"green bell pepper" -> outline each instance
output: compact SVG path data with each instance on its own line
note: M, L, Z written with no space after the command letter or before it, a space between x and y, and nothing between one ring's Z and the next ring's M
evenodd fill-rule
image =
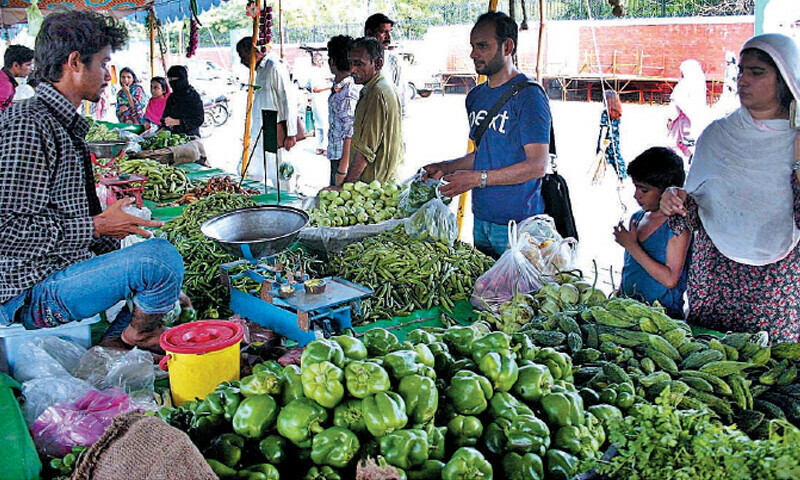
M418 344L413 347L413 349L418 355L421 362L427 367L434 368L435 366L435 358L433 354L428 345L424 344Z
M316 467L318 466L312 466L304 478L304 480L342 480L340 475L334 470L328 466Z
M523 333L516 333L512 335L513 344L516 344L516 354L518 361L521 365L524 362L534 362L540 348L536 346L531 337Z
M335 336L330 338L339 344L343 351L345 356L345 361L360 360L365 360L368 355L366 346L361 341L356 338L351 336L342 335L340 336Z
M277 419L277 429L279 433L300 448L310 448L312 443L311 438L316 434L324 430L323 423L327 420L328 416L326 409L314 401L308 398L301 398L292 401L281 409Z
M376 363L369 361L351 361L345 368L344 372L347 389L352 396L358 398L363 398L384 391L388 391L391 387L391 382L388 374L385 369Z
M196 413L191 416L187 432L194 440L203 440L214 436L223 431L226 424L223 415L219 415Z
M237 475L237 480L279 480L280 476L278 470L275 466L268 463L253 465L244 469L239 471Z
M269 361L262 362L253 366L252 373L255 374L263 372L270 372L275 374L280 377L283 371L283 367L277 361L273 360L267 360Z
M566 354L558 352L552 348L548 347L540 349L535 358L536 363L543 364L549 369L554 380L559 380L572 381L572 360L570 356Z
M328 361L323 361L318 363L304 364L301 370L301 378L303 385L305 396L314 400L325 408L333 408L338 405L344 396L344 388L343 381L344 375L342 369Z
M584 402L585 409L589 406L595 405L601 403L601 401L598 393L592 388L584 387L579 390L579 393Z
M460 358L462 359L455 360L450 366L447 372L445 372L445 377L450 378L456 374L461 371L471 371L479 374L479 370L477 364L469 358Z
M554 381L549 369L543 365L529 363L522 366L519 370L518 379L513 388L514 392L527 402L539 402L544 394L549 393Z
M384 328L375 328L366 331L362 337L362 341L367 348L369 356L373 357L378 356L383 356L400 348L400 343L397 337Z
M406 471L407 478L410 480L437 480L441 479L442 471L445 465L442 461L430 459L422 464L418 469L410 470Z
M349 399L344 401L335 407L333 421L334 425L340 427L348 429L357 434L365 433L367 431L364 420L362 400L358 399Z
M401 396L394 392L380 392L374 395L366 397L362 402L364 418L367 429L373 436L379 437L405 427L408 421L405 403Z
M601 420L588 411L584 411L584 424L596 442L596 447L593 451L599 451L600 447L605 443L606 437L606 433L605 428Z
M476 416L468 416L458 415L450 420L447 425L448 433L453 440L454 445L458 447L467 446L472 446L476 445L483 434L483 424Z
M425 429L427 436L429 447L429 459L440 460L444 460L446 457L446 439L447 427L443 426L437 427L431 422Z
M407 469L420 465L429 459L429 446L426 431L418 429L409 429L407 430L398 430L387 434L380 438L380 443L381 453L389 464L400 468Z
M290 364L285 367L283 371L283 376L284 380L282 396L282 405L286 405L293 400L304 397L304 391L301 370L297 365Z
M493 419L504 418L511 420L519 415L533 415L533 411L528 406L521 402L508 392L498 392L494 394L489 403L489 414Z
M259 450L268 463L278 466L286 459L286 450L287 446L286 439L277 435L270 435L259 442Z
M476 415L481 413L487 409L488 405L488 401L493 395L494 391L490 382L487 378L470 371L460 371L454 375L446 391L446 395L451 401L457 412L463 415Z
M509 350L499 352L491 351L483 355L478 365L481 372L485 376L491 381L495 391L502 392L506 392L510 390L518 380L518 367L515 357Z
M457 351L460 355L467 356L471 355L472 352L471 347L472 343L483 335L474 324L467 326L454 326L449 328L444 334L445 341Z
M600 394L600 399L605 403L611 404L616 406L623 410L627 410L635 404L635 389L632 383L628 382L623 382L621 383L613 384L602 390Z
M565 451L557 449L551 449L546 452L546 456L545 460L547 472L547 478L555 480L570 480L577 474L580 462L579 458Z
M487 451L495 456L501 456L505 454L509 451L508 444L508 439L505 432L511 427L511 419L501 417L488 424L484 430L483 441Z
M507 333L496 331L482 337L474 340L470 347L473 360L479 364L482 358L489 352L497 352L510 351L511 347L511 339Z
M521 455L515 452L507 453L503 458L502 463L504 474L504 478L508 480L544 480L544 472L543 463L540 456L533 453L528 453Z
M233 428L236 433L250 439L259 439L264 437L269 429L275 421L278 411L278 405L272 397L268 395L257 395L243 400L239 406L233 418L232 423Z
M271 371L261 371L241 379L240 392L244 397L250 397L267 394L272 395L276 395L281 393L283 378L283 374L277 374Z
M319 339L309 343L304 349L301 358L301 369L305 370L307 366L325 361L333 363L337 367L344 367L345 354L339 343L330 339Z
M534 453L541 456L545 455L547 449L550 445L550 431L546 424L535 416L522 414L513 419L505 432L507 440L507 445L510 450L516 451L522 453Z
M433 419L438 408L439 395L434 380L430 378L417 375L403 377L398 386L397 391L403 398L406 406L406 410L410 423L414 425L424 424Z
M398 381L404 377L415 374L420 374L425 366L422 362L417 352L413 350L400 350L388 354L382 357L383 365L393 379Z
M227 467L234 468L240 463L245 445L245 441L243 437L234 433L224 433L212 439L208 446L204 451L204 456L208 459L214 460L219 462Z
M343 468L349 464L359 450L360 446L359 442L355 434L346 428L335 426L327 429L314 436L312 443L311 460L318 465L326 465L339 468Z
M228 466L216 460L207 458L206 462L214 473L221 480L232 480L236 479L238 473L235 469Z
M607 426L609 421L612 419L622 419L623 415L619 408L612 405L604 404L597 404L599 405L594 405L588 408L588 412L598 419L603 426Z
M554 387L552 392L544 395L541 400L541 405L547 419L548 424L555 427L561 427L573 425L582 425L584 418L583 400L577 392L566 391L566 389Z
M442 480L491 480L493 477L493 471L492 466L478 450L470 447L460 447L453 455L447 463L442 471Z
M415 329L408 333L405 340L409 342L413 345L422 344L430 344L436 342L436 337L431 333L423 329Z
M454 360L446 344L442 342L434 342L428 345L429 350L432 352L435 362L434 368L437 373L441 375L447 372L454 361Z

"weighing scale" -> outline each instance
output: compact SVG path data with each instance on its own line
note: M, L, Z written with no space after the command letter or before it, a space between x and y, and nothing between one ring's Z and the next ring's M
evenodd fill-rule
M133 196L136 200L136 207L143 208L143 194L148 177L134 174L118 174L116 162L124 156L127 140L112 141L88 142L87 146L91 157L92 164L103 168L108 173L100 174L95 174L95 180L108 188L112 195L108 197L108 206L116 200L125 196ZM100 158L110 159L106 162L99 162Z
M305 271L287 271L275 257L295 243L300 230L308 223L308 214L302 210L286 206L257 206L232 211L210 219L201 226L202 234L216 242L232 255L244 259L221 266L221 280L231 293L230 307L232 311L303 345L321 337L333 335L351 327L352 312L359 313L361 300L373 293L370 289L336 277L324 277L325 287L323 293L309 293L303 283L309 279ZM290 293L281 290L281 286L291 286L295 290ZM242 292L240 284L248 285Z

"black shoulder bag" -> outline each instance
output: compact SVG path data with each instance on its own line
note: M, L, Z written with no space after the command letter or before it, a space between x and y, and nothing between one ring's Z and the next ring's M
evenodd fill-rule
M557 230L562 237L571 237L578 240L578 235L566 180L557 172L555 136L551 117L549 152L553 173L544 175L541 185L541 192L545 207L545 213L553 218ZM523 89L529 86L536 86L544 91L542 86L535 81L527 80L514 83L508 91L494 104L478 127L474 135L474 142L477 150L483 135L487 129L492 119L509 99Z

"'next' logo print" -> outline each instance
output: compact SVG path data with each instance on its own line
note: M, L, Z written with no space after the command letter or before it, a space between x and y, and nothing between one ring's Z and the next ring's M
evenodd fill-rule
M506 109L503 112L496 115L491 121L488 128L498 132L502 134L506 134L505 124L509 117ZM474 111L469 113L469 122L471 128L476 126L482 123L488 113L488 110L480 110L476 112ZM499 126L497 125L499 120Z

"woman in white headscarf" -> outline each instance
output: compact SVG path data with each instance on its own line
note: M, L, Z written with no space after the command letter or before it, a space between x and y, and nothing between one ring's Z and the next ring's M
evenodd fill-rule
M688 280L689 322L717 330L752 331L767 330L774 339L800 341L800 255L798 244L800 237L800 134L790 127L789 114L791 101L800 98L800 55L796 44L788 37L778 34L767 34L753 37L744 45L740 55L738 93L742 107L727 117L711 123L698 140L695 155L684 189L671 188L664 192L661 202L661 212L671 216L670 225L674 231L693 230L695 234Z
M672 116L668 121L669 136L675 140L675 150L687 158L691 157L691 144L696 140L708 123L709 111L706 98L706 84L705 75L700 64L697 60L686 60L680 64L681 78L670 95L670 103L674 110Z

